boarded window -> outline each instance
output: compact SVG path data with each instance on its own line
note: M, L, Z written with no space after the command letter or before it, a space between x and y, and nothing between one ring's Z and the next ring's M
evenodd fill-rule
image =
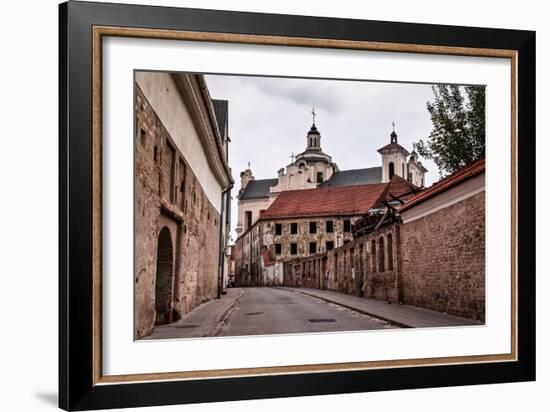
M371 270L372 272L376 272L376 242L377 241L373 240L371 242Z
M384 239L385 238L381 237L379 239L379 255L378 253L379 261L379 272L384 272L385 270L385 263L384 244Z
M184 161L180 158L179 160L178 169L179 184L180 200L179 198L180 207L183 211L185 204L185 187L186 169Z
M392 271L394 267L393 266L393 247L392 236L390 232L387 237L387 258L388 264L387 262L388 270Z
M175 177L174 175L175 171L175 150L171 143L167 139L163 149L162 160L163 186L164 195L168 198L171 203L174 203L175 199L175 193L174 189L175 185L174 181Z

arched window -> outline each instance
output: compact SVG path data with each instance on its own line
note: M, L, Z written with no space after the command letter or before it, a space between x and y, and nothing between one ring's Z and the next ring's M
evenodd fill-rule
M384 242L384 238L380 236L379 241L379 255L378 253L379 261L379 272L384 272L385 270Z
M322 183L323 181L323 172L317 172L317 183Z
M374 274L376 271L376 241L373 239L371 242L371 270Z
M394 176L395 172L395 167L393 162L390 162L389 165L389 177L390 179Z
M388 262L387 267L388 265L388 270L391 271L394 269L393 264L393 248L392 235L390 232L387 237L387 248Z

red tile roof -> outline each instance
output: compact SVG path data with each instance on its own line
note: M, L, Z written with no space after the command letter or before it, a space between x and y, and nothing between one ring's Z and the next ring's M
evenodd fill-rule
M409 199L399 210L401 212L419 204L437 195L448 190L469 179L485 172L485 159L480 159L468 165L445 178L435 183L427 189Z
M387 186L386 190L384 194L384 198L389 201L393 200L394 197L398 197L402 200L405 200L409 198L414 195L415 191L419 191L419 188L408 181L397 175L394 175Z
M369 184L363 185L334 187L300 190L284 191L280 193L276 199L264 213L261 219L268 219L346 215L361 215L366 213L370 209L377 204L379 200L384 194L387 184Z

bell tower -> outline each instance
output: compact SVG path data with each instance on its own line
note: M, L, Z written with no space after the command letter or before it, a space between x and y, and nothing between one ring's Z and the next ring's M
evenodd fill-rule
M410 153L398 143L398 136L395 130L395 122L392 122L393 129L390 135L390 143L377 150L382 155L382 182L384 183L389 181L395 174L407 180L407 157Z
M321 151L321 137L320 133L317 128L315 123L316 113L314 107L311 112L312 116L312 125L306 137L307 141L306 147L306 151Z

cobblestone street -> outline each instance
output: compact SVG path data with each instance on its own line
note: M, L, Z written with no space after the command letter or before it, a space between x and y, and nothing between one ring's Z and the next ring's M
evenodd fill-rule
M190 312L177 322L156 327L149 339L193 338L215 336L235 336L363 330L384 329L403 327L426 327L479 325L471 320L406 305L391 305L377 300L361 298L336 292L299 288L255 287L257 288L231 288L221 299L217 299L202 305Z

